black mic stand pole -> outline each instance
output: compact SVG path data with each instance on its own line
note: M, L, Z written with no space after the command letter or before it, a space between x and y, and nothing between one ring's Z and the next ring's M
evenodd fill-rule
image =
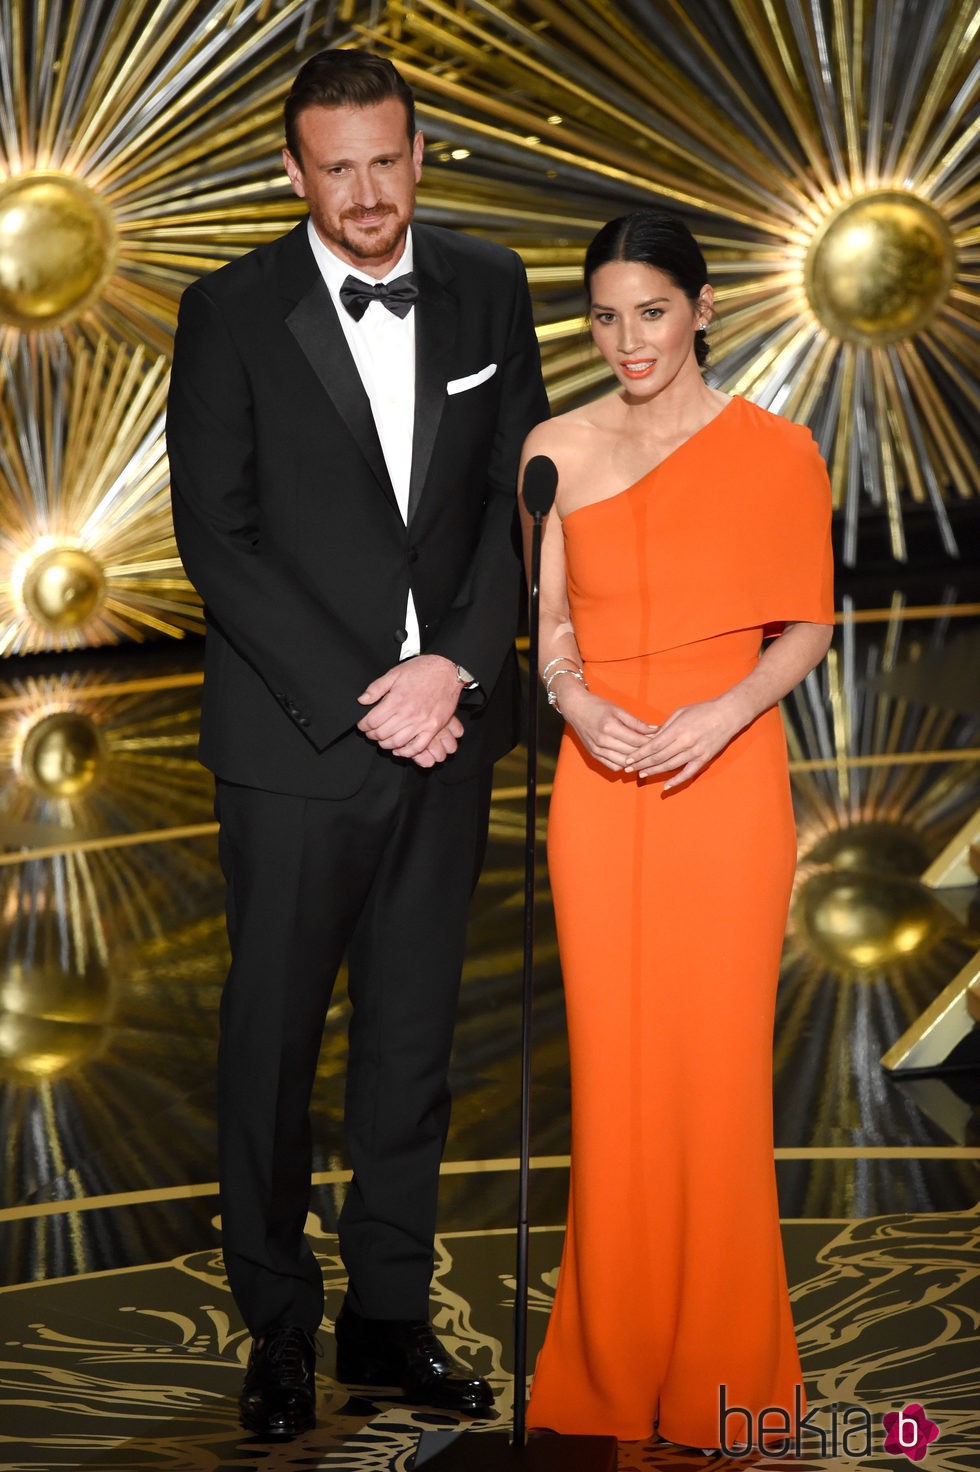
M523 973L521 1058L521 1119L514 1329L514 1403L512 1436L503 1432L459 1433L422 1433L413 1466L437 1472L616 1472L617 1444L615 1437L544 1433L527 1440L526 1431L530 1139L534 926L537 833L538 671L542 518L552 506L558 481L557 468L547 456L536 456L527 463L523 485L525 505L533 517L530 576L528 697L527 702Z

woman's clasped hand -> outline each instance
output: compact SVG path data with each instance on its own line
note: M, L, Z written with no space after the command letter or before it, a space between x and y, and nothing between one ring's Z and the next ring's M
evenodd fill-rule
M588 753L612 771L622 771L643 778L672 774L662 788L665 793L695 777L725 748L745 723L731 691L719 697L676 709L659 725L647 723L623 708L579 685L562 692L560 707L564 719L572 726Z
M564 681L558 706L561 715L575 731L588 753L611 770L617 772L622 770L654 728L622 708L595 694L578 682Z

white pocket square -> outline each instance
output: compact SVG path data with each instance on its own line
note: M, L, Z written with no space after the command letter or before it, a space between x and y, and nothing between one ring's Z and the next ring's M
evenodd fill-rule
M457 394L478 386L490 379L496 373L497 363L491 363L477 372L455 380L449 381L446 386L447 395Z

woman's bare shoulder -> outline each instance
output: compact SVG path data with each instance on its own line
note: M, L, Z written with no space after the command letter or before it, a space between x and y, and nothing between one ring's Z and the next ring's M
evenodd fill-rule
M611 395L597 401L568 410L538 424L529 434L525 443L525 455L549 455L561 469L578 461L598 432L602 433L607 399L616 397Z

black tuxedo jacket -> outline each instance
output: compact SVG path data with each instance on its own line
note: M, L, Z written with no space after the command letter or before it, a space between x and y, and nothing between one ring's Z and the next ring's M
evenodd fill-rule
M408 525L398 511L366 393L309 244L305 220L290 233L198 281L183 294L177 328L167 426L176 537L188 576L204 600L208 625L200 751L202 762L228 782L309 796L345 796L357 789L378 752L354 727L365 711L356 695L398 659L409 586L420 618L423 651L443 654L475 674L481 689L460 705L466 733L438 775L449 781L470 775L514 745L519 697L513 644L522 587L515 526L517 465L523 438L548 413L523 267L515 253L495 245L418 223L413 228L416 281L416 405Z

